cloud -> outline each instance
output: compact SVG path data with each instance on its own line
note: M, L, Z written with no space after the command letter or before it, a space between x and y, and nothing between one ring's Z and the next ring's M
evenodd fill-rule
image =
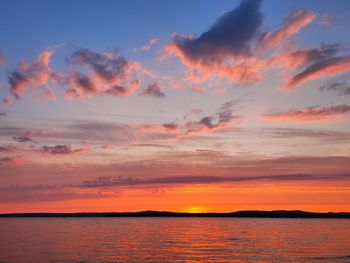
M156 125L158 124L149 125L142 125L138 127L141 127L142 129L142 131L151 132L177 132L179 129L180 128L178 124L172 123L166 123L164 124Z
M32 139L32 138L34 134L32 131L27 131L22 135L14 136L11 138L17 142L23 143L28 142L35 142Z
M13 102L10 98L4 98L3 100L3 104L6 106L10 106L14 103Z
M20 99L23 94L27 89L32 88L40 88L44 91L44 95L46 99L55 100L55 94L50 89L47 85L53 73L48 65L53 54L53 50L46 50L39 54L37 58L34 62L30 63L26 61L22 61L18 64L16 69L9 73L8 77L8 81L10 85L10 92L16 99Z
M308 107L301 110L293 110L284 112L265 114L261 116L262 119L268 121L278 121L276 122L285 121L307 122L314 121L319 121L332 120L338 118L343 115L350 112L350 105L341 104L341 105L332 106L326 107L318 107L316 106L312 107Z
M0 187L0 197L3 202L10 203L37 202L51 202L63 200L89 199L93 199L104 198L109 195L103 193L87 192L77 192L76 189L71 189L68 187L57 185L49 185L37 184L35 185L17 185L5 187Z
M339 44L329 44L321 43L320 48L305 49L301 49L295 50L291 52L282 52L272 56L269 61L268 64L275 66L279 66L287 68L289 70L297 69L306 66L310 64L328 59L332 57L336 54L341 51Z
M255 64L245 62L251 54L251 48L253 41L257 38L262 21L262 14L259 10L261 2L260 0L245 0L235 9L222 15L207 32L205 32L198 37L190 35L182 35L174 34L172 43L165 48L166 55L174 55L180 57L183 64L187 66L190 70L189 77L192 81L202 82L212 74L220 74L230 78L235 78L242 82L248 82L255 81L259 79L258 71L256 67L257 60Z
M6 61L5 55L0 51L0 67L4 66Z
M155 38L154 38L152 39L151 39L144 45L138 48L135 48L134 51L149 51L152 46L158 43L159 39Z
M311 65L301 72L288 79L286 85L284 89L288 90L292 90L296 88L301 84L306 81L315 79L321 77L325 77L329 76L343 73L350 70L350 58L348 55L343 57L334 57L319 61Z
M149 147L162 148L166 148L170 149L174 147L171 147L173 146L160 144L146 143L132 143L131 146L136 147Z
M154 185L165 185L182 184L186 185L195 184L230 183L238 182L253 181L259 181L263 180L279 182L282 181L318 181L323 180L327 181L332 180L346 180L350 179L350 174L323 175L313 174L281 174L283 175L261 176L228 176L224 177L220 176L206 176L202 175L194 176L182 176L164 177L144 179L129 178L108 176L99 177L94 180L88 180L84 181L81 187L93 188L123 186L131 186Z
M99 90L92 80L87 76L81 73L77 72L70 72L69 71L67 80L69 83L69 88L66 90L65 95L66 99L71 100L74 98L81 98L85 95L95 94L99 92Z
M140 94L142 96L152 96L158 98L163 98L165 97L165 93L161 91L159 82L155 82L147 86L147 88L143 90Z
M0 146L0 152L5 152L3 153L11 152L15 151L17 149L16 147L11 145L6 145L8 146Z
M31 137L24 135L20 135L22 136L14 136L11 138L17 142L23 143L24 142L33 142L32 138L29 138Z
M0 112L0 119L7 116L7 114L3 112Z
M320 23L326 25L332 24L334 21L334 19L331 13L326 13L322 14L322 15L320 19Z
M89 75L73 72L68 73L66 77L66 83L68 83L69 87L66 92L66 98L71 99L75 97L81 98L85 95L90 95L97 94L101 95L106 94L120 96L128 96L132 95L134 91L140 87L141 81L137 78L137 74L140 68L140 64L138 62L128 61L115 50L110 52L100 53L92 51L88 49L80 49L73 53L67 60L68 63L81 66L87 67L90 72Z
M265 128L258 131L258 134L274 138L289 138L302 137L312 139L316 139L321 141L325 141L337 143L343 143L350 142L350 132L341 132L326 130L305 129L285 128Z
M320 87L319 90L322 91L334 91L338 93L338 95L350 95L350 84L345 82L333 82L331 83L330 83Z
M0 166L4 165L9 166L15 166L20 165L24 163L24 159L22 157L18 156L6 156L1 158L0 159Z
M304 27L311 23L316 17L316 13L310 11L304 10L298 10L290 16L285 18L282 24L281 28L274 32L267 32L262 35L261 40L259 44L259 48L263 49L267 49L275 47L280 45L288 38L296 34Z
M181 134L176 138L180 139L185 138L204 133L212 132L217 130L231 128L238 123L241 119L241 117L237 115L233 115L232 107L237 103L233 100L223 104L220 108L218 112L213 115L209 116L202 117L199 121L191 121L185 124L186 131L182 134Z
M174 123L168 123L161 125L167 130L171 131L176 130L178 129L178 125Z
M87 148L72 149L70 145L56 145L54 146L44 146L42 147L42 151L44 154L53 155L73 155L85 152L87 152L91 149Z

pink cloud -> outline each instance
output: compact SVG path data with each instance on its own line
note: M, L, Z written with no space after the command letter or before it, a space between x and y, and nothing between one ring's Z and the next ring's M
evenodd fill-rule
M333 57L328 59L322 60L311 65L301 72L288 79L286 84L283 89L288 90L292 90L296 88L304 82L322 77L326 77L328 76L340 74L345 72L350 71L350 59L349 55L344 57Z
M177 124L173 123L164 123L166 124L156 125L144 125L142 128L143 131L150 132L174 132L178 131L179 127Z
M139 88L141 84L141 80L138 79L138 74L140 71L141 66L138 62L128 61L115 50L109 52L101 53L95 52L88 49L80 49L72 54L67 61L72 64L86 67L89 71L88 75L76 72L67 73L65 82L69 85L65 95L66 99L81 98L86 95L105 95L128 96L132 95L135 90Z
M204 88L198 85L193 85L195 86L192 86L191 90L197 92L204 92Z
M40 88L45 91L44 95L50 100L54 100L55 97L52 91L48 89L47 85L53 73L48 65L53 54L53 50L46 50L39 54L37 58L33 63L29 63L26 61L22 61L18 64L17 68L10 73L8 79L10 86L10 92L14 95L16 99L19 99L27 89L32 88Z
M300 31L304 27L311 23L316 17L316 13L309 11L303 10L299 10L292 15L284 19L283 23L280 29L274 32L268 32L263 35L260 43L259 44L259 48L266 49L272 48L276 46L280 45L288 38L294 35Z
M159 40L160 39L154 38L152 39L150 39L146 44L141 47L133 49L135 50L133 51L149 51L153 45L157 44Z
M4 66L6 61L5 55L0 51L0 67Z
M113 145L107 144L103 144L105 145L101 145L101 149L105 149L105 150L109 149L113 149L115 147Z
M6 106L10 106L14 103L13 102L10 98L4 98L3 100L3 104Z
M25 159L19 156L7 156L0 158L0 166L4 165L9 166L17 166L23 164L25 161Z
M286 121L299 122L322 121L333 120L338 118L345 114L350 113L350 105L341 104L341 105L325 107L309 107L299 110L294 110L283 112L267 114L262 115L261 117L263 120L270 121L282 122Z
M324 44L322 43L320 48L304 49L299 49L289 52L282 52L272 56L269 60L268 64L274 66L285 68L290 71L316 62L331 58L341 50L338 44Z
M197 82L202 82L215 73L229 78L233 78L245 83L257 81L261 78L260 73L260 63L258 63L258 59L251 56L251 45L258 35L262 20L262 15L260 11L260 7L261 1L242 1L236 9L225 13L216 21L210 29L199 36L173 34L172 43L166 46L165 53L168 57L173 55L179 57L184 65L189 68L188 79Z
M326 25L332 24L334 21L334 19L331 13L326 13L322 14L322 15L320 19L320 23Z

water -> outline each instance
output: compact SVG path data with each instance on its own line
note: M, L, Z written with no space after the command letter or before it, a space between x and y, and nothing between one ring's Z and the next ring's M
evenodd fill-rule
M139 262L267 262L350 262L350 220L342 219L255 219L233 218L0 218L0 262Z

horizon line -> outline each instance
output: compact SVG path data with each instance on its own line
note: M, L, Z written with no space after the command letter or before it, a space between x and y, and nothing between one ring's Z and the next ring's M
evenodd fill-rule
M129 212L39 212L17 213L4 213L0 214L0 217L236 217L259 218L350 218L350 212L312 212L300 210L244 210L228 212L176 212L166 211L144 210L145 211Z

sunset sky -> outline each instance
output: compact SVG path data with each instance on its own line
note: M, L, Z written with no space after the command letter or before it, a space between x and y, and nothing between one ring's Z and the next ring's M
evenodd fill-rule
M312 211L350 211L350 0L288 1L266 0L225 1L197 0L164 1L160 0L116 1L23 1L9 0L1 2L0 15L0 198L0 213L18 212L128 211L159 210L196 212L220 212L246 210L298 209Z

